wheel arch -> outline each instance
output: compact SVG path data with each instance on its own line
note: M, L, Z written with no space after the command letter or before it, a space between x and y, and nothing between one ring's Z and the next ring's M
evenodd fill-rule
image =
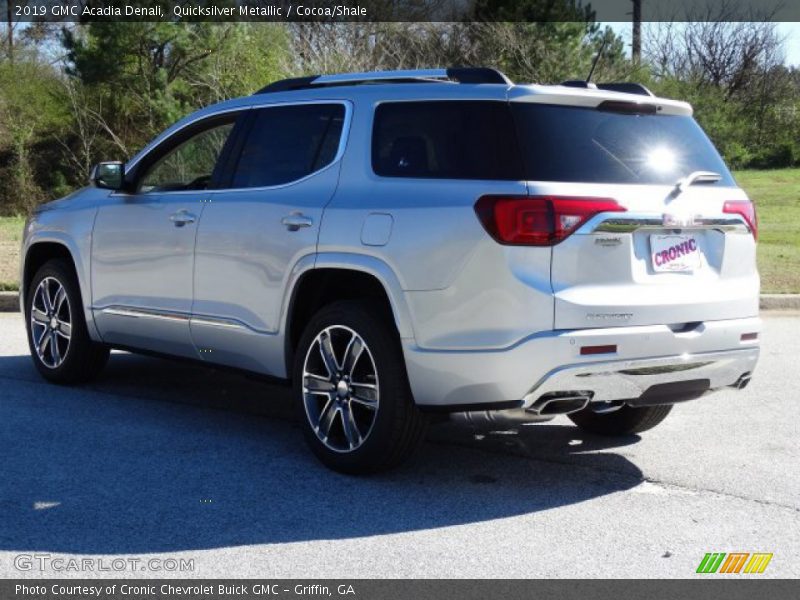
M95 328L91 310L91 291L86 270L89 265L84 265L80 258L77 248L66 238L55 236L42 236L31 239L27 242L21 262L20 275L20 308L24 315L27 292L33 277L40 267L50 260L60 258L66 260L72 267L78 282L86 322L90 335L95 341L99 340L99 336Z
M379 259L365 255L342 253L317 254L315 262L299 274L288 292L287 308L284 319L284 341L287 373L290 373L296 347L307 319L322 306L338 300L372 298L387 310L387 315L393 322L401 339L414 337L410 315L399 279L388 265Z

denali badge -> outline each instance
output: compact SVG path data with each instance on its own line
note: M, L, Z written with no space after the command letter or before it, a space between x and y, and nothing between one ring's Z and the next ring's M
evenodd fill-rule
M598 237L594 239L594 244L606 247L611 247L621 245L622 241L621 237Z
M632 318L633 314L631 313L587 313L586 317L588 321L589 320L600 320L604 321L613 320L628 320Z

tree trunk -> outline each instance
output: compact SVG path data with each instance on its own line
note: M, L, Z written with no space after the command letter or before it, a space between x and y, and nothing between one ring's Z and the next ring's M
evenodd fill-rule
M632 0L633 5L632 20L632 59L635 64L640 63L641 51L641 18L642 20L641 10L642 0Z
M14 57L13 24L13 19L12 6L10 0L6 2L7 12L6 16L7 30L7 41L8 47L7 54L9 61L13 63Z

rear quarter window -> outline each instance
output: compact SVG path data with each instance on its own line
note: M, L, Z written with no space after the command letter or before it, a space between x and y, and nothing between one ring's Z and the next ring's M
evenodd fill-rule
M412 101L384 103L376 107L372 144L372 167L377 175L388 177L455 179L518 180L523 178L522 163L515 137L513 120L507 103L495 101Z

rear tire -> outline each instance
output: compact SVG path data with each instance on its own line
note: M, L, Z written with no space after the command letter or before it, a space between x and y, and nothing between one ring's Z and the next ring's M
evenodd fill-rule
M651 429L663 421L672 409L673 405L658 405L643 407L634 407L626 405L613 412L602 414L593 412L589 407L567 416L580 428L592 433L609 436L620 436L640 433Z
M322 308L311 320L300 339L294 361L293 384L297 415L307 443L319 460L331 469L348 474L364 474L385 470L398 465L411 455L424 436L427 420L414 403L405 369L403 356L396 330L383 313L366 303L358 301L340 301Z
M25 300L25 314L28 342L34 364L41 375L50 382L61 384L73 384L87 381L97 375L104 368L109 356L109 348L93 341L89 336L78 281L72 265L63 259L54 259L47 262L36 272L28 288Z

